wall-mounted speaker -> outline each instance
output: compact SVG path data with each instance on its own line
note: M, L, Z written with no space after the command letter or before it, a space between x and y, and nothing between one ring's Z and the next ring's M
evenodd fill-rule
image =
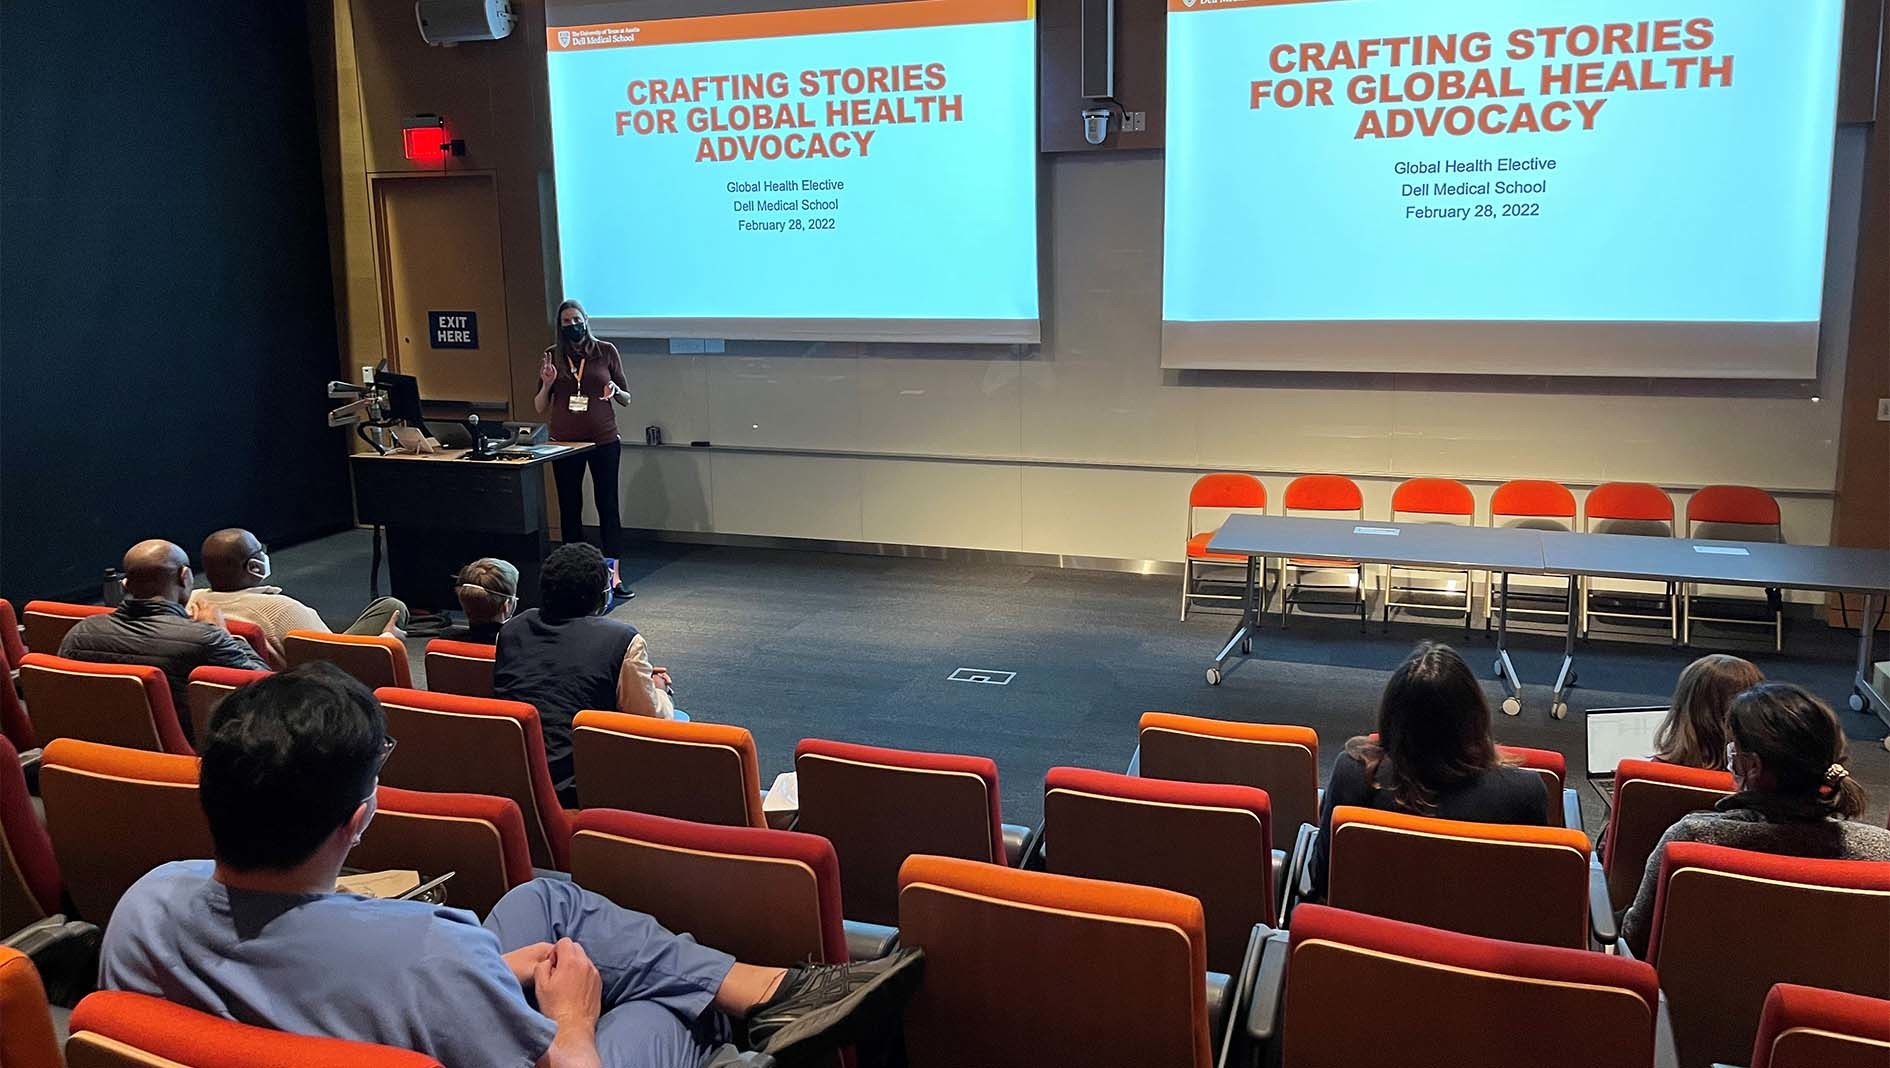
M517 22L509 0L416 0L415 11L421 36L428 45L449 46L464 42L498 40L509 36Z

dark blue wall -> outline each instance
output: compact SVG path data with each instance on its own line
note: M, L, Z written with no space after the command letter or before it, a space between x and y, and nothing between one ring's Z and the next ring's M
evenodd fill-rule
M306 5L275 0L76 0L8 0L0 6L0 539L0 595L16 600L98 590L98 575L141 537L168 537L195 553L205 533L240 524L279 544L346 526L351 512L341 432L325 428L323 386L339 365Z

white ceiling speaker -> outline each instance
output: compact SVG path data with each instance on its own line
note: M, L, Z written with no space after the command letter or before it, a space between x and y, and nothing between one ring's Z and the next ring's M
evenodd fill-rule
M517 23L510 0L416 0L415 11L421 36L426 43L437 46L452 46L462 42L499 40L508 37Z

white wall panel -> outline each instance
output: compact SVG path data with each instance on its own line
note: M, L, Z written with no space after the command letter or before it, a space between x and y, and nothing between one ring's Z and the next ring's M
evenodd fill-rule
M726 355L707 357L711 439L715 444L825 450L858 450L860 441L860 406L858 358L850 357L768 357Z
M1021 469L1013 464L963 463L935 461L874 461L862 463L862 538L867 542L1014 551L1022 551Z
M1019 360L967 358L863 357L859 360L860 448L869 452L1014 457L1020 453L1022 416Z
M1187 493L1196 476L1190 473L1102 468L1026 466L1023 470L1023 550L1028 552L1131 559L1180 560L1184 549Z
M733 452L711 454L714 530L727 533L851 541L862 541L862 466L870 461L849 458L809 457Z

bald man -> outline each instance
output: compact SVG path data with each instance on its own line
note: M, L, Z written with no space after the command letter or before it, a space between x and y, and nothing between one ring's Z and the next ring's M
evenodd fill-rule
M193 614L203 619L213 608L228 618L252 623L262 630L273 653L279 660L284 654L284 638L291 629L331 633L323 618L312 608L285 594L280 587L265 584L271 573L267 548L250 532L239 527L216 531L203 542L203 563L211 589L194 591L188 604ZM400 629L408 617L405 605L393 597L383 597L373 601L343 632L348 634L405 636Z
M179 713L187 707L187 676L197 667L209 665L262 670L269 666L248 644L214 622L195 620L185 607L194 581L185 551L171 542L153 539L136 544L123 558L126 598L114 612L84 618L66 634L58 655L79 661L157 666L167 674ZM188 716L179 717L188 732Z

